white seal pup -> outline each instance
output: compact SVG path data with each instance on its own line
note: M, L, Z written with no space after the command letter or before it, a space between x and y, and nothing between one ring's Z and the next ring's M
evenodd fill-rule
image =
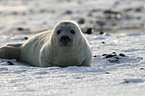
M56 24L52 31L46 31L38 34L33 37L22 44L9 44L6 46L0 48L0 58L6 58L10 59L14 58L34 66L45 67L58 66L62 67L73 66L90 66L92 59L92 53L91 48L87 40L84 36L77 23L74 22L69 20L65 20L67 21L62 21Z

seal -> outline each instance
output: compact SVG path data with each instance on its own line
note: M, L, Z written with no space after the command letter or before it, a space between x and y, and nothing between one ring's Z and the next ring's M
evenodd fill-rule
M84 36L81 30L78 25L78 24L73 21L68 20L64 20L56 24L54 28L50 31L45 31L37 34L33 37L22 44L9 44L5 46L0 48L0 58L15 59L17 59L21 61L29 64L34 66L41 67L45 67L58 66L62 67L73 66L90 66L92 59L92 53L91 48L87 40Z

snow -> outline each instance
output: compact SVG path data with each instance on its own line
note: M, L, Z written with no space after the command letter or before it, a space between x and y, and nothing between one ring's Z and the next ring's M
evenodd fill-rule
M93 58L93 62L91 67L82 67L72 66L64 68L56 67L41 68L23 65L23 64L14 60L8 60L13 62L16 65L8 65L5 59L1 59L0 76L0 92L2 96L9 95L21 96L26 95L45 95L60 96L64 95L69 96L77 96L79 95L86 96L90 95L91 96L136 96L138 95L143 96L145 93L143 90L144 88L145 74L144 76L145 68L145 62L144 58L145 54L144 50L145 44L144 45L145 38L145 34L137 34L135 35L130 33L128 34L110 34L109 36L99 35L85 35L91 44L93 50L93 54L98 56ZM106 58L101 55L105 53L109 54L113 52L116 52L116 54L123 53L127 56L125 57L120 57L119 62L113 63L109 62L107 57ZM15 42L25 41L24 40L16 37L15 39L11 38L7 39L1 39L1 42L9 43L10 41ZM102 45L101 41L102 40L106 43Z
M76 21L81 17L85 18L87 23L84 25L80 25L82 29L91 25L92 27L91 21L95 26L96 19L104 19L103 14L100 12L93 14L93 17L87 17L87 13L89 10L96 9L102 10L109 9L114 9L121 12L123 11L123 16L128 15L132 17L123 17L121 20L115 21L119 25L115 26L119 29L111 30L106 30L107 34L99 35L95 29L95 33L90 35L85 34L85 35L92 47L93 56L93 61L90 67L82 67L72 66L63 68L59 67L50 67L46 68L36 67L31 66L22 62L19 62L14 59L10 60L6 59L0 59L0 96L61 96L122 96L144 96L145 92L145 58L144 60L145 54L145 35L144 24L145 16L141 13L144 13L144 10L140 12L135 12L133 11L124 13L123 9L132 8L131 10L143 6L144 0L127 0L123 1L117 0L86 0L85 2L81 0L43 0L43 2L40 0L9 0L5 1L1 0L0 3L0 21L1 22L0 27L0 47L10 43L21 43L27 41L23 38L26 37L31 38L34 34L40 31L48 29L52 29L56 22L60 21L64 19L70 19ZM113 54L114 51L118 55L111 58L107 58L102 54ZM65 13L67 10L71 10L73 14L70 15ZM7 64L7 61L11 61L14 65ZM17 30L17 28L24 28L24 30L22 31ZM113 21L105 20L109 24L109 23ZM120 56L121 53L126 56ZM134 19L138 17L138 15L140 19ZM106 28L110 27L108 24ZM54 3L56 7L54 7Z

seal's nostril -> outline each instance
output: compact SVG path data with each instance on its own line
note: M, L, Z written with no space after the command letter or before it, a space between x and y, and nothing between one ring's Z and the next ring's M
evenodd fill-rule
M70 37L66 35L62 35L64 36L61 36L60 40L69 40L70 38Z

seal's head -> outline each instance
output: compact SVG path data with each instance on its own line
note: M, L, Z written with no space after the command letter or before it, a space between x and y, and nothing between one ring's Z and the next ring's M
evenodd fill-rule
M64 21L60 22L57 24L56 25L53 30L53 35L56 35L52 37L57 37L55 39L55 43L60 46L72 46L78 42L80 38L81 31L79 27L75 22L68 20L69 21Z

